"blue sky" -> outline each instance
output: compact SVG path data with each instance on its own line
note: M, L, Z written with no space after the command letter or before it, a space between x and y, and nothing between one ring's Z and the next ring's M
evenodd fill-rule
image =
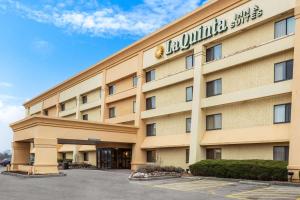
M0 151L10 149L11 135L9 124L23 117L24 113L22 106L25 101L33 97L108 56L127 46L135 41L193 10L202 4L204 0L95 0L68 0L64 1L52 0L25 0L21 1L13 0L0 0L0 24L1 28L0 35Z

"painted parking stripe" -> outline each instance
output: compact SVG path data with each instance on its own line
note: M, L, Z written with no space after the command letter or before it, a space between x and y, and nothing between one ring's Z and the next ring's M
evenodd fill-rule
M278 187L273 186L266 188L262 188L249 191L242 192L234 194L229 195L226 197L237 199L275 199L273 200L280 199L294 200L296 199L298 200L300 197L300 188L296 187Z
M176 190L181 191L191 191L207 189L216 188L225 186L229 185L233 185L234 183L219 181L200 180L198 181L184 182L180 183L176 183L157 185L153 187L168 189Z

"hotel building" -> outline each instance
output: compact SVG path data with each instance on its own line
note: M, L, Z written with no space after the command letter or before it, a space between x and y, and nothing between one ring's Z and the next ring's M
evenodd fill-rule
M135 169L146 164L169 165L177 166L187 169L189 164L206 159L259 159L288 161L288 169L294 173L294 179L299 179L300 161L300 120L300 88L300 23L300 0L211 0L193 12L138 41L130 46L87 69L25 103L27 117L11 125L14 132L12 147L13 153L11 170L28 170L28 159L32 153L35 157L32 169L34 173L58 173L57 160L78 155L77 160L90 162L100 168L128 168Z

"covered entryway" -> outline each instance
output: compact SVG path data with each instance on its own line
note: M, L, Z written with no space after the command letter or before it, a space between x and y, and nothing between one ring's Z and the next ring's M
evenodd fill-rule
M69 144L94 145L98 148L107 150L100 151L103 155L102 160L98 166L102 168L131 168L131 148L136 142L137 128L132 126L105 124L76 120L57 118L53 118L41 116L32 116L11 125L14 132L12 150L12 163L11 170L18 171L30 171L34 174L43 174L58 173L57 153L58 149L58 144ZM33 144L35 151L35 159L32 166L29 165L30 149L30 144ZM114 148L108 148L107 144Z
M98 148L97 151L97 168L102 169L130 169L131 167L131 163L132 151L131 149L117 148Z

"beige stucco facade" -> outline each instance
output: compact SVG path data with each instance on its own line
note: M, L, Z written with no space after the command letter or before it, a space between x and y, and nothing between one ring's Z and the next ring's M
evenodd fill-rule
M89 151L90 164L97 165L97 148L106 147L118 148L124 147L132 149L131 169L135 169L148 163L147 156L150 152L156 152L156 160L151 162L161 165L174 165L187 169L188 165L207 158L208 149L220 149L222 159L276 159L274 147L288 147L289 170L295 173L293 179L299 179L300 163L300 123L296 120L300 119L300 69L300 0L224 0L210 1L195 11L150 35L49 90L24 104L27 111L27 118L12 125L14 132L12 169L26 165L28 143L37 143L34 168L36 173L56 172L57 144L70 144L84 145L96 139L101 144L92 144L96 148ZM275 64L293 60L293 77L279 82L275 82ZM279 124L274 121L274 105L291 104L291 120ZM293 17L295 24L290 25L294 31L275 38L275 23ZM222 79L221 94L207 97L207 82ZM222 114L221 127L216 130L207 130L207 115ZM208 48L221 44L221 53L217 59L208 60ZM147 110L146 99L150 97L155 97L155 107ZM234 25L234 15L244 13L244 21ZM155 124L155 133L147 137L147 128L149 124ZM186 89L193 86L192 100L187 100ZM152 70L156 72L152 81L146 81L147 73ZM193 55L193 65L188 68L187 57ZM48 160L42 156L51 150L53 158ZM111 108L115 108L115 116L110 116ZM115 90L111 95L109 89L113 85ZM88 115L88 122L83 120L83 115ZM191 117L190 132L187 122ZM77 150L82 162L81 150ZM83 103L83 97L88 101Z

